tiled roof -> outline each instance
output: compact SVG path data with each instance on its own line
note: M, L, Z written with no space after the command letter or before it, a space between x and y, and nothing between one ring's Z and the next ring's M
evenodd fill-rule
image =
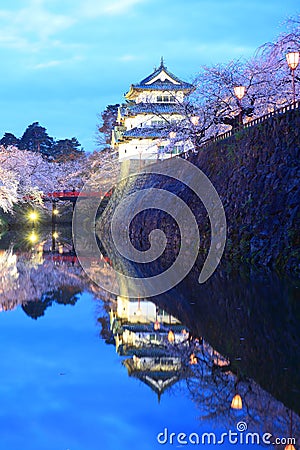
M149 89L174 90L189 89L193 89L193 85L185 82L180 79L168 70L164 63L162 59L160 66L156 69L148 76L138 83L133 85L134 88ZM163 71L171 78L179 84L174 84L168 80L162 81L158 80L151 84L147 84L154 78L159 75Z
M150 84L146 85L141 82L133 85L133 88L137 89L148 90L152 90L173 91L177 91L187 89L193 89L193 86L190 84L182 81L180 84L174 84L168 81L164 81L158 80Z
M132 129L131 129L124 132L123 137L138 138L159 138L168 137L170 131L166 128L158 127L137 127Z
M126 116L135 115L140 113L167 114L177 113L182 113L182 105L178 103L174 102L175 103L138 103L131 105L123 105L121 108L121 112L122 116Z
M169 355L168 349L164 346L157 346L159 345L146 346L146 345L142 347L128 346L124 346L126 347L125 349L123 345L123 355L129 356L133 356L134 355L139 358L144 357L168 357Z
M153 332L153 323L142 324L138 323L134 324L128 323L127 324L123 324L123 329L126 329L133 332L149 332L147 331ZM180 324L172 324L164 325L166 324L161 324L161 328L157 332L161 334L167 333L171 329L176 333L180 333L184 330L186 330L186 326L185 328L184 325Z

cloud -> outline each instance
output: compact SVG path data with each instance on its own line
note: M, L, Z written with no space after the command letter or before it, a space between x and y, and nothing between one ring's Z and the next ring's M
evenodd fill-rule
M125 62L130 62L135 61L141 59L137 56L132 54L125 54L117 58L118 61Z
M37 64L32 67L35 69L43 69L57 66L62 64L63 62L64 61L55 60L51 60L46 62Z
M28 67L31 69L37 70L46 69L59 66L68 66L68 67L73 63L79 62L85 59L81 56L74 56L74 57L63 59L54 59L43 62L38 63L30 66Z
M111 16L124 14L133 7L139 4L145 3L148 0L116 0L112 1L86 0L82 5L80 9L81 13L86 17L95 17L111 15Z
M2 47L19 49L25 51L35 51L46 41L56 34L67 29L75 23L76 19L68 15L60 14L51 12L45 9L43 0L31 0L26 7L16 10L0 9L0 27L1 31L0 40L0 46Z
M125 12L130 8L138 4L143 3L143 0L120 0L113 2L109 2L105 8L104 7L104 12L108 14L116 15L117 14L121 14Z

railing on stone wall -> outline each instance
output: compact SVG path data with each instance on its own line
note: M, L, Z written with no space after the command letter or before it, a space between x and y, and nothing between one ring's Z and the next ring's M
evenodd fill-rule
M277 116L284 114L289 111L297 109L300 109L300 101L290 104L261 116L241 125L239 128L229 130L208 140L199 147L200 150L208 146L212 143L225 139L233 135L237 132L246 128L250 128L251 127L259 124L267 120L272 117ZM185 157L194 151L189 150L181 153L177 156Z

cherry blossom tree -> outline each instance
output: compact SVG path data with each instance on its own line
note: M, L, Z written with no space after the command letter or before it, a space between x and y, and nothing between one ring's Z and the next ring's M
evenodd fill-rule
M43 196L48 193L62 190L81 189L83 182L82 176L87 160L83 154L75 160L71 160L64 162L54 162L44 159L41 153L21 150L13 146L8 146L7 148L1 147L0 156L0 208L6 212L13 212L13 206L17 203L28 203L43 206Z

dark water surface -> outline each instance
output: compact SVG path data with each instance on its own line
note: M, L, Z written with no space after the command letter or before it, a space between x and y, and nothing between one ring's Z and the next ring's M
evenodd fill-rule
M152 300L111 296L89 281L78 263L69 237L59 234L54 243L50 233L36 233L36 237L4 236L0 241L1 300L0 329L0 448L4 450L143 450L163 448L197 448L205 446L228 448L285 448L286 441L274 446L275 438L297 437L295 447L299 448L300 313L297 281L281 280L274 274L260 275L247 271L232 273L221 269L203 288L193 288L193 275L176 290ZM241 410L231 408L232 400L238 393L243 403Z

